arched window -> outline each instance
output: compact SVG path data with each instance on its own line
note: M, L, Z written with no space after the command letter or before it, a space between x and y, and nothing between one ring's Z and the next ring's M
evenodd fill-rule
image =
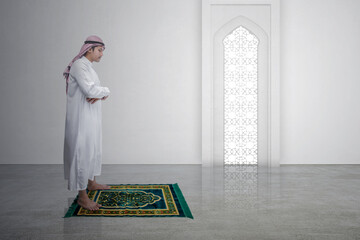
M257 125L258 97L258 51L259 39L252 33L243 26L239 26L223 39L224 73L223 72L224 80L224 164L257 164L257 135L258 129Z

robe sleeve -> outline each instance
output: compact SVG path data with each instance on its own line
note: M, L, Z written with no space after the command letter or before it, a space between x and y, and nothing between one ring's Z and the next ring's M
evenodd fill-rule
M80 63L78 64L73 64L71 73L70 73L75 79L84 95L89 98L101 98L109 95L110 91L107 87L97 86L94 81L92 81L89 71L86 66Z

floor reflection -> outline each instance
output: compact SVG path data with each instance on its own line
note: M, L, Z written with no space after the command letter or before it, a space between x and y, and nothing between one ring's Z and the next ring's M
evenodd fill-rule
M258 186L258 165L224 165L223 169L224 185L224 206L227 208L233 208L250 209L257 208Z
M63 239L65 240L69 239L69 236L72 236L77 234L81 236L85 234L89 236L96 237L100 237L103 231L102 230L102 222L100 217L78 217L74 216L76 217L64 218L63 219ZM68 206L70 207L74 200L74 198L68 198ZM68 209L67 207L66 212Z

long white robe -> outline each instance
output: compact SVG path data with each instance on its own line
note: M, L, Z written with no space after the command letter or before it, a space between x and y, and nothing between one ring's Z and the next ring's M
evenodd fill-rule
M92 66L92 63L84 56L74 62L70 70L67 97L65 132L64 147L64 175L68 182L68 190L83 190L87 188L88 179L94 180L94 176L99 176L101 173L102 145L101 100L93 104L86 101L86 98L101 98L110 94L109 88L101 86L98 76Z

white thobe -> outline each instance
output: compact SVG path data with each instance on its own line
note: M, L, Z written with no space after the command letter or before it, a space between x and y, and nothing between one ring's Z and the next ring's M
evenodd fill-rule
M101 99L93 104L86 101L86 98L101 98L110 94L109 88L101 86L98 76L92 66L92 63L84 56L74 62L70 70L67 95L66 119L65 128L64 151L64 175L68 182L68 190L85 190L89 179L94 181L94 176L99 176L101 172L102 144L101 107Z

